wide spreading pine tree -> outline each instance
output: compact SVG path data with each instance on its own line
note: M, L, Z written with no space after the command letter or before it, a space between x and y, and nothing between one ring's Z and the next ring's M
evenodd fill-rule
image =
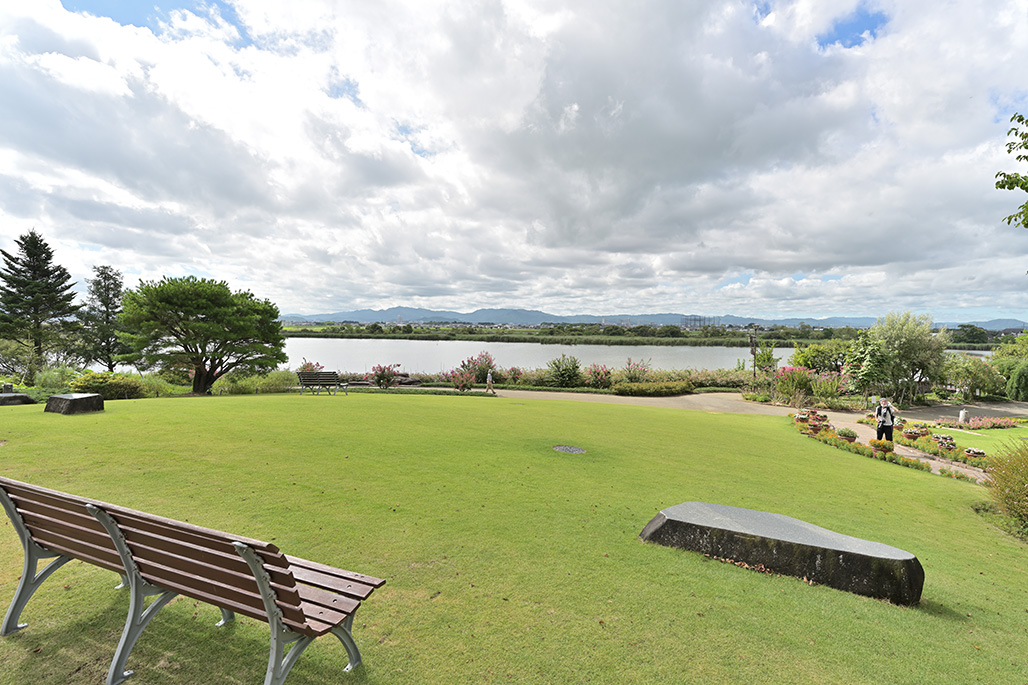
M0 249L4 265L0 270L0 337L15 341L30 348L33 366L38 369L43 367L46 352L57 344L67 340L69 333L78 325L72 317L80 307L74 303L75 293L71 291L74 285L67 270L53 261L53 251L39 234L31 230L16 240L18 251L14 255Z

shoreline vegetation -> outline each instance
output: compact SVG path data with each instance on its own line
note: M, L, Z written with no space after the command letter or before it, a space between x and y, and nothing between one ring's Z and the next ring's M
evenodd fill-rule
M550 345L648 346L681 346L749 348L752 343L748 336L722 336L706 337L686 332L679 337L644 336L634 335L602 335L546 333L551 329L528 330L517 330L509 332L472 332L467 329L444 329L431 332L377 332L332 330L337 327L315 328L295 328L283 327L284 337L339 339L374 339L430 341L461 341L499 343L522 343ZM757 344L774 342L777 348L791 348L826 342L826 338L796 338L780 337L765 332L754 337ZM965 343L949 342L947 349L970 351L992 351L999 343ZM834 339L847 340L851 338L840 337Z

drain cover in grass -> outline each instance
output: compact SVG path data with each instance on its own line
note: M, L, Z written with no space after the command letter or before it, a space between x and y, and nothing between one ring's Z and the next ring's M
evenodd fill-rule
M562 445L558 445L553 447L555 451L572 454L581 454L586 452L586 450L578 447L572 446Z

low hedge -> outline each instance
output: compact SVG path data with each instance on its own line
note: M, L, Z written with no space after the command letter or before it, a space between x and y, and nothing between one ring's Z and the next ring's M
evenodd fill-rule
M617 395L640 397L662 397L677 396L692 393L694 389L692 383L685 381L677 381L673 382L638 382L634 383L620 382L613 385L613 393Z
M102 372L87 372L70 382L70 389L77 393L96 393L101 395L104 400L129 399L137 399L146 397L147 389L142 380L134 376L120 373Z

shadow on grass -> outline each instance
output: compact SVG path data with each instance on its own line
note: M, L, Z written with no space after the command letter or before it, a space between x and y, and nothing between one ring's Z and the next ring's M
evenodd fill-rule
M915 609L931 616L953 621L967 621L966 615L959 612L938 602L922 598Z
M267 665L269 642L268 625L239 615L234 622L216 627L220 614L216 608L179 596L158 614L139 639L128 660L127 668L135 673L131 681L176 684L207 682L249 684L263 681ZM121 636L128 605L128 591L118 590L103 600L88 603L65 602L66 613L48 617L30 616L31 602L25 613L26 628L0 639L6 656L0 679L2 685L103 683ZM342 680L355 684L374 682L364 665L345 675L346 651L332 635L319 638L299 660L287 679L289 685L313 685Z

